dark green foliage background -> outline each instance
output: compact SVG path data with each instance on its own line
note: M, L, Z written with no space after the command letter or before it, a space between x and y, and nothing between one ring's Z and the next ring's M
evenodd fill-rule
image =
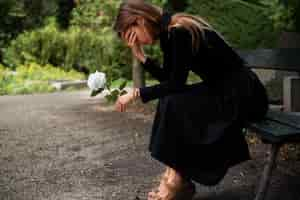
M92 73L96 70L109 73L113 76L131 79L131 70L132 58L130 50L123 44L112 30L112 25L121 0L78 0L74 1L58 0L49 1L43 0L0 0L0 63L13 69L20 65L35 62L41 65L49 64L62 67L67 70L74 68L78 70L78 66L88 68ZM236 48L247 48L270 47L274 46L279 33L283 30L293 31L298 30L299 4L297 0L288 0L289 4L288 8L274 0L208 0L187 0L187 7L183 11L203 17L219 31L223 34L228 41ZM162 59L158 44L145 47L147 54ZM149 2L168 8L170 2L166 0L149 0Z

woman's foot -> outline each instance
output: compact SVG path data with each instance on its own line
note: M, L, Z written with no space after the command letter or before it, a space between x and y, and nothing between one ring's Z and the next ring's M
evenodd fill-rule
M148 195L148 200L170 200L183 199L187 200L192 198L194 196L195 192L195 186L191 181L187 180L174 170L170 168L169 169L168 175L167 179L162 180L160 185L156 191L151 191Z
M151 190L148 194L148 196L152 196L158 193L160 188L161 188L165 181L167 181L170 175L171 170L172 169L167 166L165 171L160 177L160 182L158 187Z

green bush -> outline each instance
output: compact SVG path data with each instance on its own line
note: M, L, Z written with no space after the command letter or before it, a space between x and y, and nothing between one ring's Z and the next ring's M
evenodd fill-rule
M45 26L33 30L29 30L19 34L17 38L11 41L8 47L3 50L3 63L12 69L16 69L17 66L26 65L33 62L43 66L49 64L54 66L58 66L67 71L78 66L82 66L88 68L91 73L97 70L102 71L114 77L113 79L120 78L131 79L132 56L129 48L125 47L123 43L118 39L112 29L112 24L116 15L120 0L78 0L76 8L72 12L71 26L66 30L59 29L54 16L47 18ZM268 47L275 44L274 40L277 36L272 26L272 22L265 13L259 8L255 6L251 7L247 6L244 1L236 1L230 0L226 1L210 0L212 1L196 0L188 0L189 6L185 11L189 13L196 14L204 17L221 32L225 35L228 40L236 47L241 48L256 48L260 46ZM158 45L145 47L146 53L157 58L162 62L161 52ZM159 6L166 4L167 0L147 0Z
M232 45L237 48L249 48L268 47L272 47L275 43L278 33L273 27L272 21L268 17L264 9L241 0L225 0L227 1L212 0L208 1L204 0L190 0L190 6L186 10L187 12L201 16L205 19L211 24L220 32L221 32Z
M35 62L41 65L50 64L56 66L60 66L66 70L72 69L76 66L83 66L89 69L91 73L97 70L108 73L111 69L113 74L118 74L118 76L127 79L131 79L132 74L131 70L132 60L132 56L129 48L125 47L123 43L117 37L112 28L112 24L118 8L120 0L116 0L108 1L104 0L98 1L94 0L84 1L79 0L77 6L72 13L71 27L68 30L62 31L58 28L54 17L49 17L47 25L41 28L30 31L26 31L18 36L15 40L11 41L10 46L4 50L3 61L5 65L13 69L17 66L23 65L31 62ZM160 57L161 53L159 52L158 45L155 47L146 47L146 51L151 53L155 57ZM161 0L156 0L156 3L160 3Z
M286 0L285 3L283 1L271 0L261 0L263 3L269 7L269 9L265 12L268 16L270 20L272 20L274 28L278 30L294 31L299 32L300 30L300 1L298 0Z
M96 31L89 29L84 29L77 26L73 26L66 31L59 31L54 21L43 28L32 31L25 32L17 37L4 52L4 63L13 69L17 66L33 62L35 62L41 65L51 64L55 66L60 66L66 70L72 69L76 65L84 66L92 71L98 70L102 72L102 65L111 66L125 72L124 68L129 68L130 59L129 58L129 50L125 50L124 47L116 37L111 28L106 27L100 30Z
M77 7L73 10L71 24L74 25L82 27L86 27L90 28L94 30L98 30L103 28L105 27L109 27L112 25L114 18L117 14L117 10L121 2L121 0L109 0L111 1L105 0L77 0Z
M28 63L28 64L20 66L16 68L15 74L10 70L6 67L0 65L0 95L13 94L25 94L47 92L51 92L55 90L50 84L50 81L55 80L72 80L85 79L84 75L80 73L73 70L65 71L59 68L52 66L48 64L44 66L41 66L35 63Z

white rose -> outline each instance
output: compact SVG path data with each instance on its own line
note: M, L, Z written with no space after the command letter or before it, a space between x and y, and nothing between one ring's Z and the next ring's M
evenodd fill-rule
M105 73L96 71L96 72L89 75L87 83L88 87L92 90L95 91L101 88L104 88L106 83L106 77Z

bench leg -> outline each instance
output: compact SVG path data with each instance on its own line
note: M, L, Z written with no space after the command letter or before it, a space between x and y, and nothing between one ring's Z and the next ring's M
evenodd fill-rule
M270 155L268 157L267 162L265 165L264 170L262 176L260 180L259 186L256 195L255 200L264 200L266 192L267 192L267 188L269 184L272 173L273 168L274 169L276 162L277 155L281 145L279 144L272 144L271 147Z

